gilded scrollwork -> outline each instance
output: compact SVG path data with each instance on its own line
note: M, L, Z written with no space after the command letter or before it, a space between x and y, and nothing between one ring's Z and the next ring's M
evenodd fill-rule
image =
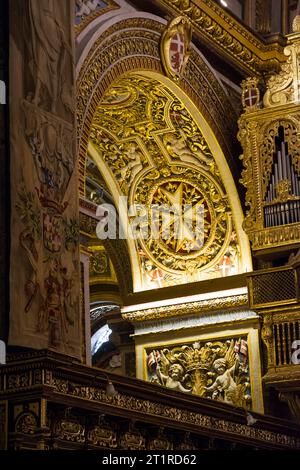
M242 295L199 301L176 305L171 305L167 307L159 307L143 310L138 310L133 312L121 314L123 318L132 322L141 322L160 319L163 317L164 319L174 317L197 314L201 313L227 309L234 309L248 305L248 294L242 294Z
M264 96L264 107L271 107L283 105L290 103L299 103L300 91L299 85L300 73L299 63L300 42L299 37L291 37L289 41L288 46L284 49L284 53L287 58L286 62L281 67L281 71L277 74L270 77L267 84L267 90ZM296 24L297 20L295 18L295 28L297 28Z
M298 35L291 35L285 53L288 57L280 72L269 79L267 89L263 101L263 107L258 101L259 92L257 80L252 78L243 82L243 99L245 111L239 120L239 132L238 136L243 148L243 153L242 157L244 168L241 181L246 188L246 205L248 209L244 225L254 250L260 250L290 244L299 243L300 235L298 224L300 215L299 210L299 200L300 196L299 185L300 172L299 131L299 111L297 105L300 97L299 86L299 50L300 44Z
M275 150L275 137L277 136L279 127L283 127L286 141L288 142L290 152L292 156L292 161L300 177L300 155L299 144L300 140L298 134L298 126L296 120L297 116L287 119L274 120L273 122L269 123L266 126L262 126L260 130L261 135L264 136L260 148L261 168L263 169L262 178L262 186L263 196L265 195L270 178Z
M73 418L65 417L56 421L53 427L53 433L54 437L60 439L72 442L82 443L85 442L85 427L77 420Z
M143 282L143 288L147 289L213 277L224 276L239 272L240 257L239 246L232 220L231 209L217 164L201 130L183 103L168 89L158 81L135 73L118 80L103 97L97 108L90 138L101 160L105 162L119 189L119 194L128 196L128 205L134 204L145 209L138 216L148 216L149 224L141 225L141 232L136 242ZM162 223L162 208L173 207L169 223ZM149 226L156 226L159 233L158 238L148 234Z
M29 412L23 412L17 419L15 425L15 432L26 434L33 434L37 431L38 427L37 420L36 416L33 413Z
M268 356L268 366L273 368L274 364L274 345L273 323L272 316L270 315L265 315L263 319L263 326L261 332L261 337L267 348Z
M93 113L106 91L108 83L112 83L121 76L135 70L147 70L162 73L159 49L160 39L164 29L164 25L149 18L129 18L109 27L93 45L81 68L78 80L77 125L80 153L80 192L84 194L84 179L86 151ZM204 110L209 110L207 117L214 130L220 137L226 151L234 152L234 142L230 137L235 130L236 122L233 114L227 111L232 106L222 87L211 70L196 51L192 50L189 60L184 70L184 79L181 84L183 89L193 100L198 107ZM153 103L153 109L157 101L160 115L164 109L161 100L157 99ZM106 73L107 66L111 72Z
M194 29L200 37L206 40L212 41L218 49L229 56L232 60L236 61L248 72L254 72L257 74L268 67L274 70L282 60L282 50L280 46L275 46L266 45L242 26L240 22L235 20L232 16L228 14L215 2L211 0L205 0L201 2L194 0L161 0L166 6L173 9L178 14L186 16L190 21ZM270 60L266 64L266 56Z
M167 398L167 394L161 393L161 398L154 392L149 392L149 396L142 395L134 386L133 390L136 395L127 393L120 384L119 393L113 397L107 395L104 384L87 385L87 378L93 379L94 370L86 368L82 376L82 367L64 363L62 377L61 360L55 361L56 357L50 351L45 358L44 352L37 351L23 354L22 358L31 359L26 366L26 372L30 377L35 370L42 371L42 382L52 394L47 407L47 428L43 431L38 425L36 432L41 433L39 437L48 439L48 445L77 448L89 447L115 448L115 436L117 440L117 448L120 448L120 438L125 432L134 433L134 429L125 430L115 427L118 417L124 416L123 426L131 412L139 423L151 423L157 432L146 438L146 442L136 439L130 442L144 442L147 448L147 439L162 437L157 434L158 427L166 426L166 437L168 428L183 430L190 429L193 434L192 440L188 434L182 438L182 447L176 442L173 448L185 450L192 449L197 442L197 435L210 436L212 428L223 439L229 440L238 434L238 440L242 437L259 447L273 446L271 448L300 448L300 442L295 426L290 429L283 428L274 420L266 419L260 414L255 426L247 425L245 416L237 409L232 417L219 405L208 407L201 400L187 408L185 399L180 395L170 404ZM42 387L37 388L32 382L30 388L26 391L20 386L14 390L18 403L14 406L16 418L24 413L32 412L36 416L38 401L27 406L29 393L35 396ZM3 398L6 399L7 393L6 384L10 375L21 375L24 367L19 358L17 363L2 367L0 385ZM103 421L101 415L98 422L94 423L98 409L117 419ZM37 437L33 434L26 434L26 442L36 443ZM74 417L68 408L61 414L67 403L71 403L74 408ZM89 431L98 426L97 430L88 437ZM83 388L87 390L86 394L81 393ZM74 366L78 368L74 376ZM4 413L0 416L3 420ZM112 433L117 432L117 437Z
M142 434L136 430L129 430L120 436L120 447L124 449L133 450L145 450L146 448L146 441Z
M88 444L102 448L116 449L118 445L117 439L117 435L116 431L109 426L101 416L98 424L93 426L87 430L87 435L86 439Z
M156 437L150 438L148 442L147 443L147 449L152 450L173 450L174 447L172 442L165 436L163 428L160 428Z

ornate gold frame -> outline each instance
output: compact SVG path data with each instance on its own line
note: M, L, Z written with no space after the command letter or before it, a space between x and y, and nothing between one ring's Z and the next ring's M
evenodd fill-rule
M179 16L170 22L167 28L164 32L161 39L160 45L160 49L162 61L165 70L168 76L174 79L178 79L183 76L184 69L190 56L191 52L190 45L192 37L192 30L191 25L188 19L182 16ZM171 41L172 39L177 32L181 32L183 37L184 45L183 59L179 74L175 73L170 62L170 54L169 56Z
M254 74L259 76L264 72L271 73L279 69L280 63L284 62L283 46L279 41L272 44L266 44L246 28L237 20L212 0L157 0L164 7L172 14L177 14L186 16L191 23L196 34L200 39L216 49L220 55L224 56L245 72L250 75Z
M228 337L247 336L249 347L249 360L251 375L251 387L253 394L253 410L262 413L264 412L261 373L260 369L259 332L259 325L257 319L249 319L243 322L230 323L229 326L223 323L194 328L191 330L178 330L172 331L172 339L171 341L169 332L163 332L159 333L135 336L136 350L136 356L137 378L147 381L147 365L146 361L147 357L146 350L151 349L156 349L163 346L166 347L176 345L192 343L196 341L206 342Z

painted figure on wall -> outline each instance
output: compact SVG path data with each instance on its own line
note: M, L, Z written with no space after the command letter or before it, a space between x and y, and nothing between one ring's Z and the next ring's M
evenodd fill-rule
M75 109L73 47L73 2L63 2L59 0L15 0L14 7L16 13L11 24L10 44L14 65L18 70L18 76L10 74L10 85L13 90L11 105L14 111L10 122L11 136L12 169L11 174L12 200L11 231L17 235L12 243L10 275L14 294L11 298L10 344L38 349L48 348L80 358L81 354L81 333L79 287L79 234L76 162Z
M63 23L63 13L64 7L61 1L54 0L29 0L29 9L31 36L31 59L29 63L30 68L35 81L35 88L32 99L32 103L50 111L54 114L57 113L57 106L60 98L65 108L73 113L73 105L71 95L69 91L70 85L66 83L65 69L67 54L72 58L73 53L65 34L65 29Z

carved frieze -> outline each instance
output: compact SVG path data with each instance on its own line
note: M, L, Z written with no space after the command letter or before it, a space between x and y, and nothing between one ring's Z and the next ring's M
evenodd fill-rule
M246 337L239 338L224 341L213 341L202 344L198 342L181 346L155 349L147 351L147 372L149 381L160 384L170 389L218 400L241 407L251 408L251 398L250 375L248 357L248 346Z

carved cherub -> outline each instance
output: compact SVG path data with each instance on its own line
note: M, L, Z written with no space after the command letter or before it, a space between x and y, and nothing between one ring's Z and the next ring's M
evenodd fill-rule
M161 364L157 366L157 375L162 385L164 385L168 388L179 391L187 393L191 393L192 389L185 388L182 384L186 379L188 375L184 375L184 370L182 366L178 363L170 364L170 361L168 360L163 352L161 352ZM164 371L168 372L164 374L161 370L161 365Z
M238 387L234 379L238 363L234 349L234 343L232 340L224 358L220 358L215 360L213 364L213 368L218 375L214 383L210 386L205 388L208 392L212 392L212 399L218 398L225 402L232 404L235 404L237 395L237 389Z
M165 145L168 151L171 155L173 154L180 159L183 163L191 163L197 166L201 164L205 164L205 166L211 164L212 160L208 157L199 149L194 152L191 151L187 145L185 135L181 132L181 137L177 137L171 133L167 133L163 138L164 145Z
M142 153L138 150L138 146L133 142L129 142L124 149L124 153L126 157L127 161L126 165L120 169L120 181L123 182L128 178L127 184L130 185L133 181L137 175L143 168L142 157Z

